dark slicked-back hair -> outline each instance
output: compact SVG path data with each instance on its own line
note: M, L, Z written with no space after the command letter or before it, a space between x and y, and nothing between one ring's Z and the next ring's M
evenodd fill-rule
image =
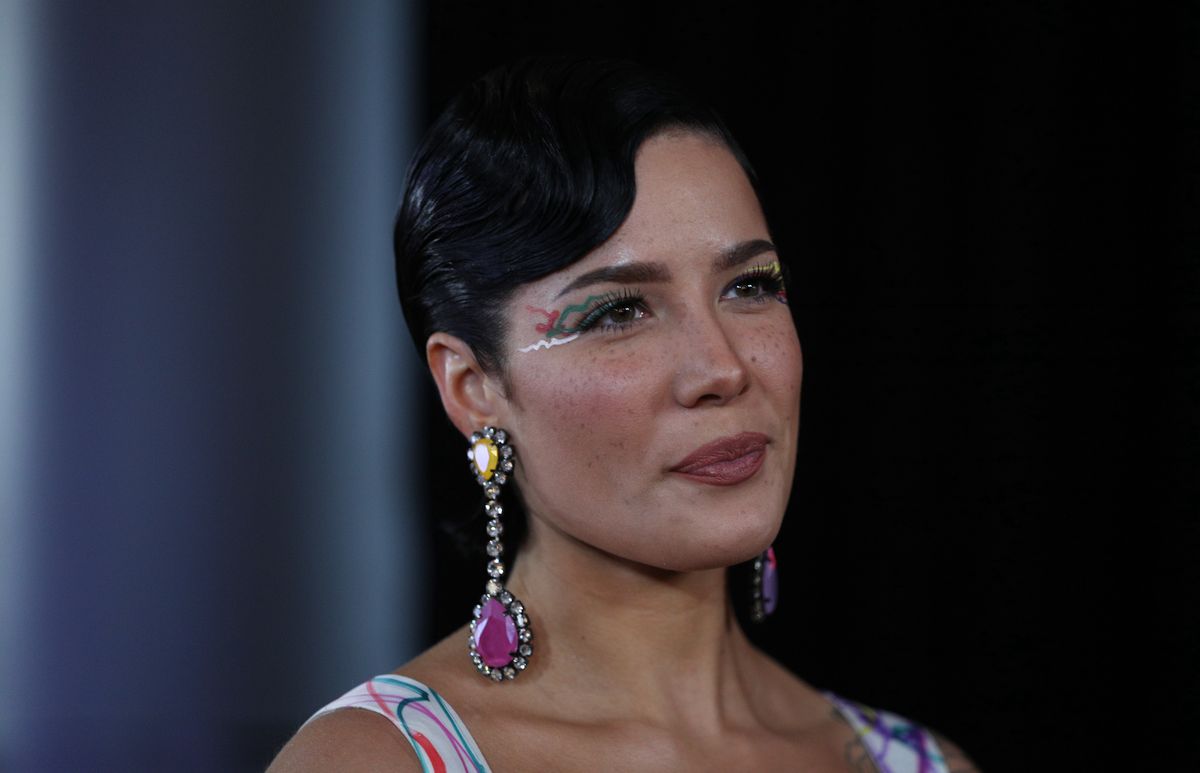
M729 147L755 185L755 173L721 119L711 108L691 98L667 76L630 62L576 58L527 58L489 72L452 100L429 131L412 162L394 233L398 288L408 328L422 354L428 337L437 330L451 333L469 345L483 369L502 376L505 364L499 344L506 330L502 310L517 287L572 264L608 239L628 216L635 198L634 158L641 144L654 134L675 128L705 133Z

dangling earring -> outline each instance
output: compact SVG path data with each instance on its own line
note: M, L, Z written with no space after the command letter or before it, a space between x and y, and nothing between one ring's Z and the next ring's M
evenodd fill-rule
M498 500L502 487L512 474L515 460L513 448L509 445L506 430L487 426L480 432L472 433L468 454L471 472L485 492L485 513L488 517L486 528L488 536L487 553L490 558L487 568L489 579L480 603L475 606L469 643L471 659L480 674L496 682L515 678L518 672L525 670L532 652L532 630L523 604L504 588L502 578L507 568L501 559L503 548L500 538L503 531L501 521L503 507Z
M751 614L753 622L760 623L775 611L778 597L778 581L777 564L773 545L754 560L754 575L752 589L752 610Z

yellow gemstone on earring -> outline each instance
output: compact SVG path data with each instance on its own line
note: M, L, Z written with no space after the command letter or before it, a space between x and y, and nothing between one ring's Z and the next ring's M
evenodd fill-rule
M497 446L490 438L482 437L472 446L472 459L480 475L486 480L490 480L498 464L499 456Z

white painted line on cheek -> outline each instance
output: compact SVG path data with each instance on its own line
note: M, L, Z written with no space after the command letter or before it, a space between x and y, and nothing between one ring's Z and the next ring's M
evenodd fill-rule
M519 352L529 352L541 349L548 349L553 346L568 343L579 337L580 333L575 333L565 337L550 340L542 339L528 346L518 349Z

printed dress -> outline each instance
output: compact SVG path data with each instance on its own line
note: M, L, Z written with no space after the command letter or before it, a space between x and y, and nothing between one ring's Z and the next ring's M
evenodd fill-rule
M476 743L457 714L436 692L421 682L407 677L389 674L375 677L319 710L309 721L328 712L343 708L357 708L372 711L387 717L410 742L425 772L431 773L490 773L490 769ZM863 706L825 691L825 696L856 732L881 773L946 773L948 767L931 733L897 715Z

